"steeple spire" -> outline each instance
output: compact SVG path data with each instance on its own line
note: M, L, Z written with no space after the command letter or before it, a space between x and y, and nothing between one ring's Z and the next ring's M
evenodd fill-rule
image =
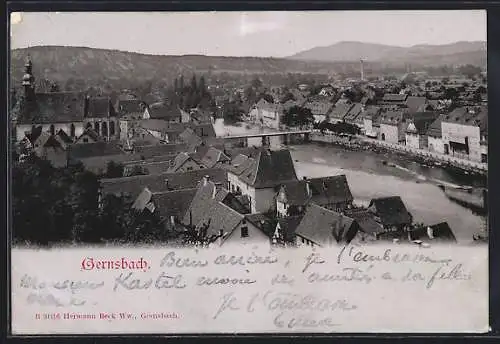
M28 55L26 59L24 75L23 77L22 84L24 88L25 92L25 96L27 99L32 98L33 94L34 96L35 79L32 73L32 64L31 57Z

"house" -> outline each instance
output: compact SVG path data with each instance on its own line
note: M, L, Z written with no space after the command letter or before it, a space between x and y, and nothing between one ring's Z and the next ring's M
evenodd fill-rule
M457 242L456 238L447 222L443 222L429 226L423 226L408 232L408 237L409 241L422 241L426 242L447 243L455 243Z
M436 118L431 124L428 129L426 134L428 142L427 143L427 147L430 152L435 152L441 154L445 154L444 143L442 139L442 131L441 124L446 115L442 114Z
M358 224L360 229L356 240L359 243L373 242L379 239L380 235L386 233L386 230L381 223L378 222L375 214L370 211L366 209L360 208L352 208L345 211L345 215L355 220Z
M54 167L66 167L68 163L68 155L64 141L59 135L52 135L46 131L42 131L42 127L40 125L31 133L26 136L26 140L27 148L35 153L40 158L50 161Z
M386 141L390 143L404 143L406 138L405 132L406 132L408 122L407 121L407 113L402 110L390 110L381 113L380 117L380 126L379 137L382 141Z
M166 121L172 123L182 123L182 117L181 110L176 106L168 104L164 102L158 102L160 103L155 103L145 107L142 119L157 119Z
M189 147L185 144L175 143L173 144L147 145L142 146L134 145L133 149L133 153L141 157L141 160L149 159L156 156L175 155L183 152L187 152Z
M139 170L141 174L158 174L167 173L171 167L174 161L175 156L165 156L162 161L144 162L146 161L131 163L125 163L123 175L124 177L131 176L138 173Z
M296 230L303 218L303 215L296 216L292 216L284 218L281 218L276 221L276 225L272 234L271 241L273 245L278 246L284 246L284 247L296 245Z
M277 129L280 129L281 119L283 115L283 108L281 104L271 103L262 98L251 108L248 115L253 122L261 124L266 127Z
M25 65L25 73L22 80L22 85L24 89L24 93L11 110L10 117L14 119L13 124L15 128L15 138L17 142L21 141L25 136L27 132L31 132L34 127L38 126L42 126L42 130L47 132L51 135L55 135L59 130L63 130L67 135L73 139L81 135L84 128L84 120L86 113L86 98L84 93L78 92L60 92L38 93L35 89L35 79L32 72L33 66L31 59L28 58Z
M441 123L442 134L442 138L444 145L444 152L453 156L479 162L487 161L487 151L484 147L487 140L488 114L487 108L483 106L465 107L457 108L450 113L444 116ZM481 145L482 141L485 144Z
M381 108L377 106L368 105L363 110L359 117L362 117L363 121L363 129L366 136L373 138L377 138L379 134L380 128L380 122L379 120L381 112Z
M379 104L383 107L388 109L392 109L402 107L406 107L406 103L408 96L409 95L403 94L396 94L386 93L380 101Z
M415 96L408 96L406 99L405 104L406 108L407 108L409 113L411 114L419 112L433 111L433 108L432 106L425 97Z
M292 181L282 184L279 189L276 199L276 209L278 217L284 217L303 213L307 205L312 202L325 208L340 212L344 211L352 206L353 198L345 175L340 175L336 176L315 178Z
M361 103L354 103L353 105L343 117L343 121L350 124L358 126L358 127L363 129L364 127L364 122L363 117L362 115L365 109L365 105L364 107Z
M360 229L356 221L351 218L336 212L311 203L307 207L303 217L295 231L297 246L304 245L315 247L326 247L334 245L348 244L357 236Z
M330 111L327 116L330 123L336 123L344 121L344 117L350 110L354 105L349 101L345 101L347 102L337 102L335 106Z
M321 99L317 97L313 99L310 99L302 106L310 110L312 114L314 117L315 122L322 122L326 120L326 116L330 111L334 105L328 100L330 99Z
M228 174L228 188L232 191L247 196L250 200L252 213L262 212L266 212L274 210L275 204L276 187L285 182L297 180L295 169L289 150L281 150L273 151L264 149L260 149L255 158L239 155L235 157L227 168Z
M172 165L168 170L168 173L179 173L196 170L204 168L205 167L186 152L180 152L175 158Z
M210 147L206 153L205 153L201 159L201 162L205 168L210 168L221 167L230 163L231 159L222 151L214 147Z
M115 110L109 97L92 97L94 98L87 97L86 102L87 112L85 118L85 129L92 129L105 140L114 140L120 138L120 132L119 117Z
M91 128L86 128L83 133L77 138L76 139L74 143L77 144L82 144L93 143L97 142L102 141L99 135Z
M227 182L226 172L221 169L204 169L181 173L166 173L155 175L140 175L128 177L105 179L100 180L101 187L100 192L103 195L109 194L120 195L128 195L135 199L146 186L152 193L194 188L197 188L200 182L205 176L209 177L211 181L218 185L225 185Z
M196 188L171 191L156 192L152 192L146 187L137 197L133 203L132 208L140 212L147 210L153 213L157 213L163 221L168 221L173 224L178 223L181 221L185 213L189 207L195 195L197 190Z
M399 196L392 196L388 197L384 197L373 199L370 202L368 209L370 212L376 216L376 221L383 226L386 232L398 232L406 230L411 225L413 220L412 216L408 211L402 200Z
M429 129L433 122L437 119L438 115L433 112L424 112L422 113L416 113L411 116L408 126L406 130L406 145L411 148L420 149L428 149L428 138L427 133Z
M182 132L179 136L180 141L187 144L188 146L192 147L196 147L202 144L203 140L194 132L194 130L188 127Z
M218 238L214 245L220 245L234 243L243 244L270 243L269 237L245 218L247 217L223 202L230 193L222 188L220 188L208 178L204 178L200 184L192 201L182 220L182 224L187 227L197 230L206 230L205 237L210 238Z

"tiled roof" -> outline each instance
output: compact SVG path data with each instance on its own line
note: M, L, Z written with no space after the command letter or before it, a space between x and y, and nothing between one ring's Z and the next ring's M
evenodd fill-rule
M427 131L427 135L432 137L441 138L442 136L442 128L441 123L445 116L446 115L442 114L432 122Z
M245 183L256 188L264 188L275 187L281 183L297 179L294 165L289 150L283 150L273 151L265 149L261 149L259 154L255 160L251 159L248 159L248 163L239 175L239 179Z
M404 94L391 94L385 93L382 100L384 101L397 102L402 102L406 101L408 96Z
M192 159L187 153L183 152L181 153L179 153L175 158L172 165L169 169L170 174L171 173L174 173L178 171L188 160Z
M405 103L410 113L415 113L413 112L421 111L423 108L427 103L427 99L424 97L412 96L408 96Z
M422 135L426 134L428 130L438 116L436 113L432 112L424 112L422 113L417 113L412 116L412 122L415 129L416 130L410 130L411 123L406 131L408 132L417 134Z
M456 238L447 222L442 222L434 225L421 227L417 229L410 232L410 240L440 241L451 242L456 242Z
M379 119L381 124L394 125L398 125L403 122L404 119L405 121L405 112L401 111L398 111L390 110L385 112L384 112L380 115Z
M111 100L109 97L94 97L87 99L87 112L86 117L93 118L103 118L113 116L115 115Z
M306 102L303 106L303 107L307 108L311 111L313 115L326 115L334 105L327 99L321 100L318 99L314 100L310 100Z
M151 119L175 120L182 118L181 117L181 113L180 109L176 106L173 106L162 103L157 103L151 105L148 110Z
M142 100L138 99L120 99L119 101L118 99L116 110L121 114L126 114L143 113L143 110L145 106L145 104Z
M362 112L361 116L364 118L370 118L374 121L377 119L381 111L381 108L373 105L369 105L365 107L365 111Z
M349 110L345 116L343 118L344 120L349 122L353 122L358 120L358 117L360 117L363 111L363 105L360 103L355 103Z
M79 144L75 144L70 147L70 158L77 159L93 157L102 156L126 154L116 143L112 142L93 142L95 143Z
M76 122L82 122L85 115L85 95L82 93L66 92L54 92L50 93L37 93L35 101L28 101L23 98L20 101L19 108L18 123L25 124L63 123Z
M198 136L196 134L191 128L186 128L179 136L180 140L185 143L189 145L193 145L197 146L201 144L202 143L202 139Z
M346 210L345 214L356 221L360 227L361 231L368 234L373 234L382 233L386 231L381 224L376 221L375 215L371 212L365 209L350 209Z
M454 109L451 113L444 116L443 122L459 124L471 126L476 126L480 127L481 132L483 135L487 133L488 123L488 110L486 106L478 106L474 107L463 107Z
M209 181L205 183L201 183L190 205L183 218L182 223L185 225L191 225L198 228L205 224L209 225L207 232L207 236L218 235L222 231L226 237L231 234L241 221L242 221L245 216L216 200L217 190L216 185L212 182Z
M225 153L220 150L212 147L211 146L201 160L202 164L207 168L212 168L218 164L224 164L230 161L231 161L229 157L224 154Z
M393 196L389 197L384 197L380 198L372 199L370 203L369 208L380 220L381 224L384 226L389 226L408 225L412 223L412 217L406 208L402 200L399 196Z
M134 153L144 157L144 159L148 159L157 156L172 155L187 151L187 146L184 144L158 144L160 145L138 146L134 146Z
M328 246L334 244L348 243L354 238L359 228L353 219L336 212L327 209L311 203L307 208L303 218L295 231L296 235L303 237L321 246Z
M144 175L128 177L108 179L101 179L102 193L107 194L111 193L114 194L127 193L135 197L147 186L153 192L161 192L166 191L192 188L196 188L202 179L208 175L210 180L216 183L224 184L227 180L227 176L225 171L221 169L203 169L179 173L167 173L156 175Z
M124 167L127 171L131 171L134 168L140 167L138 168L140 168L148 174L159 175L157 174L167 173L173 162L174 157L173 156L170 160L151 162L142 163L128 164Z
M271 218L264 214L260 213L256 213L252 214L247 214L245 215L245 219L250 223L259 229L269 237L271 238L273 235L276 228L277 220Z
M324 206L337 203L349 203L353 201L353 197L345 175L338 175L336 176L324 177L293 181L283 184L278 197L284 196L282 201L295 206L301 206L305 205L309 202L313 202L319 205ZM309 185L309 192L307 186L307 185Z
M331 119L343 119L344 117L354 105L351 103L340 103L340 105L337 101L337 103L330 113L328 113L328 117Z
M99 136L94 129L90 128L88 128L84 130L84 131L77 140L80 140L81 137L86 136L90 137L93 141L101 141L100 137Z
M189 207L197 190L196 188L192 189L186 189L153 193L146 187L139 195L135 201L132 207L138 211L142 211L147 208L152 209L153 205L156 212L163 218L167 219L173 216L178 219L182 219L186 211Z

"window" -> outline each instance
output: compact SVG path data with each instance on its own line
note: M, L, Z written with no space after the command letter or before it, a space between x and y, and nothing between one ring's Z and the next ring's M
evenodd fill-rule
M71 124L70 129L70 136L73 137L75 136L75 125L73 124Z
M305 243L305 240L302 236L301 240L302 238L302 243Z
M53 124L51 125L50 126L50 134L53 135L55 134L55 128Z
M103 122L102 125L102 136L107 137L108 135L108 131L107 122Z
M248 228L247 226L243 226L242 228L241 226L241 237L244 238L248 237L249 235Z
M237 188L237 193L241 193L241 190L239 186Z
M97 122L95 122L94 125L94 129L97 134L99 134L100 130L100 124Z
M84 137L86 138L83 138L83 142L86 143L88 143L88 138Z
M110 122L109 125L109 129L110 135L115 135L115 124L114 122Z
M189 166L188 168L187 166L187 171L189 171L193 170L193 167Z

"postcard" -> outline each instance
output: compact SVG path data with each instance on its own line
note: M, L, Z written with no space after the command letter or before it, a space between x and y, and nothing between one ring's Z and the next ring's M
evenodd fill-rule
M410 333L484 333L489 331L488 246L488 114L485 11L338 11L262 12L17 12L11 14L10 86L11 190L11 327L13 335L144 334L182 335L199 334Z

